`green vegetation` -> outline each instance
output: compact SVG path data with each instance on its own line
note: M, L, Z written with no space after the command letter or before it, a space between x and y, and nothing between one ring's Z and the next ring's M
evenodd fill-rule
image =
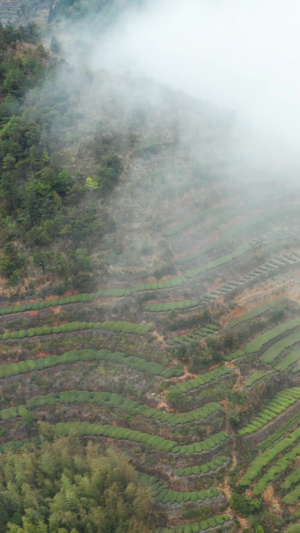
M197 442L187 445L180 445L175 441L158 436L117 426L95 424L87 422L68 422L56 424L52 426L56 436L74 435L83 436L102 436L114 439L130 441L147 445L149 447L164 453L169 453L182 455L191 454L205 453L227 441L230 437L227 433L223 432L218 433L207 439L201 442Z
M243 323L257 317L262 315L270 309L271 309L279 305L279 304L283 304L287 302L289 300L286 298L279 298L263 305L255 308L250 311L231 321L228 325L228 327L233 327Z
M228 229L219 239L215 240L211 243L202 248L200 251L190 255L177 260L177 264L184 264L188 262L194 261L194 260L203 256L203 254L215 249L228 242L230 238L244 231L249 228L249 222L245 221Z
M193 225L198 223L202 220L209 216L211 216L220 212L220 208L217 208L213 207L215 208L206 209L202 210L186 220L182 223L174 228L169 230L163 234L166 237L171 237Z
M123 321L107 321L103 322L75 322L65 323L59 326L45 326L23 330L8 332L0 335L0 340L19 339L30 337L54 334L73 332L90 329L97 329L107 331L130 333L140 335L144 335L153 329L153 326L149 324L136 324Z
M300 256L298 256L296 250L292 253L283 255L276 258L270 262L258 268L247 274L242 277L230 282L207 294L203 298L203 302L210 303L216 299L237 288L241 285L248 282L253 280L265 273L276 269L285 265L289 263L292 264L299 261Z
M209 518L205 520L201 520L200 522L188 523L170 528L159 529L159 533L200 533L204 531L211 530L214 528L219 528L229 521L229 517L226 515L218 515Z
M284 350L285 350L300 342L300 332L296 332L295 334L289 335L283 339L272 345L269 349L264 352L260 358L260 360L264 362L269 364L274 362L274 360L278 358Z
M288 368L296 363L300 360L300 350L296 350L284 357L275 367L275 369L280 371L283 372L287 370Z
M227 442L231 438L226 432L220 432L205 440L188 445L179 445L174 441L146 433L117 426L93 424L86 422L66 422L50 426L50 432L58 436L76 435L77 436L102 436L119 440L126 440L139 443L144 444L161 452L182 455L202 454L214 449ZM17 449L35 441L39 442L39 438L8 442L4 444L0 445L0 453L5 453L12 449Z
M235 259L240 257L248 252L252 248L246 242L238 247L231 253L223 256L216 260L210 261L210 262L195 269L186 272L185 275L188 278L192 278L201 274L207 271L228 263Z
M258 510L261 506L261 502L252 498L248 496L244 496L244 495L233 492L230 500L230 504L232 507L234 509L240 513L245 516L248 516L252 514Z
M187 309L194 307L195 307L200 304L193 300L184 300L182 301L169 302L163 303L151 304L147 304L143 307L146 311L159 312L171 311Z
M145 476L147 480L151 483L151 490L157 501L164 504L179 504L189 502L196 502L209 500L218 496L219 496L219 492L217 488L213 488L205 490L193 492L182 491L180 492L174 491L169 489L168 485L155 478L152 476Z
M14 417L21 416L21 417L26 416L29 412L25 406L19 406L17 407L13 407L5 409L0 410L0 419L3 420L7 420Z
M298 426L300 421L300 412L291 418L283 425L276 431L273 433L264 441L259 445L260 449L264 451L265 450L270 447L281 438L286 435L287 432L294 426Z
M267 424L275 419L292 405L298 402L300 398L300 388L295 387L290 389L286 389L279 392L267 405L252 422L238 432L239 436L243 436L250 435L255 432L260 430L262 428Z
M285 454L270 468L267 471L261 478L254 489L252 494L258 495L262 494L266 488L269 482L273 481L278 474L282 474L287 469L290 467L291 462L294 462L296 458L300 455L300 443L293 447L291 451Z
M0 307L0 316L16 313L34 310L38 310L52 307L65 305L73 303L87 303L94 300L98 297L117 297L128 296L132 293L131 289L118 289L109 288L105 289L101 289L94 293L77 294L71 296L53 299L30 303L7 306Z
M186 283L187 279L183 276L177 276L179 277L175 277L162 281L155 282L139 283L134 286L134 290L138 292L143 291L155 290L172 288L180 286Z
M217 488L214 487L210 489L206 490L192 492L186 491L177 492L169 489L169 486L153 476L142 474L140 474L140 479L146 481L153 495L158 502L165 504L179 504L189 502L195 502L206 501L219 496L219 492Z
M80 294L76 295L60 298L31 303L22 304L4 307L0 307L0 316L9 314L22 312L34 310L38 310L51 307L64 305L74 303L87 303L94 300L95 296L94 294Z
M173 386L168 390L169 394L174 392L185 393L189 392L194 389L196 389L209 384L224 377L232 374L232 372L227 366L222 366L212 371L208 372L186 382L183 382L178 385Z
M141 404L120 394L112 394L108 392L94 392L75 390L66 391L39 396L29 399L28 406L30 409L45 405L51 405L59 403L84 403L88 402L101 404L113 408L118 408L134 415L138 415L154 419L172 426L176 426L201 420L221 410L221 406L216 403L210 403L201 408L196 409L185 413L175 414L158 410L147 405ZM16 414L11 416L17 416L23 414L19 412L21 408L20 407L1 410L0 415L1 419L10 418L6 414L8 411Z
M188 262L194 261L196 259L202 257L206 253L212 250L214 250L222 245L233 242L230 240L237 235L242 234L249 233L249 230L252 230L256 227L265 222L266 215L259 217L255 217L255 220L246 220L235 225L224 232L220 238L205 246L198 252L192 254L181 258L177 260L177 264L184 264ZM268 213L268 219L276 218L277 216L286 214L285 208L278 208L275 213ZM189 225L191 225L198 222L196 218L192 218L188 220L190 221ZM179 226L181 230L189 226ZM221 213L223 210L221 207ZM260 239L257 240L260 242Z
M244 351L247 354L255 353L260 351L264 345L277 337L300 326L300 317L293 320L282 324L281 324L259 336L254 339L254 340L247 344Z
M227 361L232 361L239 358L244 356L245 354L245 352L241 350L236 350L236 351L232 353L225 356L224 359Z
M0 457L0 524L1 530L13 533L60 531L71 531L81 533L92 531L103 533L110 531L121 531L125 533L149 533L157 524L153 507L153 502L150 492L139 480L137 474L124 455L109 449L105 454L96 444L90 442L85 448L76 438L59 438L54 442L43 439L40 446L32 444L18 454L9 452Z
M209 324L199 330L194 330L185 334L186 335L176 337L172 337L166 342L171 345L176 344L188 345L199 342L201 338L204 338L214 333L219 330L219 327L213 324Z
M283 502L284 503L288 505L294 505L299 502L300 496L300 484L298 484L295 488L286 495L284 496L282 500Z
M182 375L183 371L174 366L172 367L167 367L155 362L148 362L140 358L133 356L129 356L125 353L117 352L113 353L109 350L98 350L86 349L66 352L58 356L56 355L38 359L30 359L16 363L7 364L0 366L0 379L29 372L58 366L63 364L74 363L78 361L82 361L105 360L114 363L124 365L131 368L152 374L161 376L167 379L173 377Z
M297 298L287 299L297 278L300 257L299 216L299 184L236 182L226 154L232 121L232 115L129 72L119 73L108 65L99 70L85 63L95 33L106 36L111 22L116 28L116 16L128 6L142 6L145 0L30 0L36 7L39 27L0 27L0 272L2 328L0 332L1 363L0 368L0 533L152 533L160 530L181 533L248 530L252 533L277 533L299 518L300 413L296 413L300 399L300 387L296 387L300 369L300 316ZM73 19L80 35L87 19L91 38L77 54L81 61L69 64L64 57L66 32L75 46L68 29ZM241 305L252 310L226 324ZM18 21L28 19L31 11L20 4ZM270 481L276 506L264 492ZM202 145L200 160L193 139ZM152 313L146 324L143 319L148 311ZM131 464L144 472L137 475ZM50 51L44 50L39 34ZM49 20L43 18L50 7ZM234 365L223 362L238 359Z
M199 476L203 475L212 474L228 464L229 458L225 456L220 456L220 457L202 465L197 465L190 467L182 468L178 469L176 473L179 477L184 476Z
M282 486L285 490L289 490L291 487L293 485L299 482L300 480L300 468L296 469L298 470L293 471L290 475L286 477L284 482Z
M285 530L285 533L300 533L300 524L293 524L289 526L287 530ZM299 518L299 516L296 517Z
M242 478L240 482L240 487L245 488L249 487L252 483L255 478L259 475L263 468L267 465L280 454L292 445L296 440L300 438L300 427L289 436L283 439L278 442L270 449L266 451L257 457L253 460L250 466Z
M264 378L273 374L274 374L274 371L272 370L268 371L264 371L257 373L253 373L250 377L245 384L246 387L251 387L256 383Z

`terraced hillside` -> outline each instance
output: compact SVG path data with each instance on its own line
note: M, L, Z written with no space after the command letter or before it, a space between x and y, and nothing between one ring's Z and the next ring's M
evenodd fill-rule
M91 70L66 64L53 30L56 20L81 20L91 3L101 17L99 29L113 22L115 10L125 8L122 0L100 2L64 0L24 3L0 0L0 22L43 17L44 48L34 25L16 30L1 27L0 152L0 533L93 533L96 527L79 524L82 515L88 523L87 500L96 502L97 533L200 533L206 531L241 533L277 533L300 530L300 186L288 176L259 178L230 158L232 115L134 74ZM106 509L127 523L123 530L113 521L104 527ZM132 509L137 515L126 520Z
M150 182L132 172L131 180L118 186L110 201L110 211L118 214L110 241L123 243L121 253L113 256L107 242L101 249L108 271L106 284L100 281L94 293L54 295L43 300L2 301L1 316L0 416L2 453L40 439L40 424L50 424L55 435L74 434L125 450L140 473L142 482L149 487L158 508L165 511L157 531L191 532L214 531L284 531L287 524L300 520L299 460L300 450L300 313L299 272L300 252L299 227L300 190L294 185L253 188L253 195L242 187L237 191L226 188L212 200L213 190L188 178L172 182L172 196L156 195L154 210L146 192ZM136 172L160 164L157 154L148 154ZM166 175L164 183L167 191L173 176Z

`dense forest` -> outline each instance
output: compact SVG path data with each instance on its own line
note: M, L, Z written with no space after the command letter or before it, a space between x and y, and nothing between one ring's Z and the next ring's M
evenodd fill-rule
M11 452L7 453L1 462L1 490L0 503L1 515L0 530L18 533L25 532L70 531L75 532L122 532L135 533L151 531L154 517L152 496L139 481L136 472L125 457L109 449L105 452L90 442L85 447L75 438L68 437L55 440L50 428L43 428L43 442L39 446L31 444L17 455Z

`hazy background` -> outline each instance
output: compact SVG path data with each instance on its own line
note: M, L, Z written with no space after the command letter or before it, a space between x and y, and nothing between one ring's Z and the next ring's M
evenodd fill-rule
M95 20L87 20L85 26L74 27L65 37L69 60L75 63L87 62L94 70L103 68L137 72L221 107L233 110L238 118L235 136L237 158L243 154L251 165L261 167L284 176L287 172L295 178L300 167L300 108L299 104L300 84L300 2L296 0L253 0L246 2L239 0L152 0L137 8L130 9L104 34Z

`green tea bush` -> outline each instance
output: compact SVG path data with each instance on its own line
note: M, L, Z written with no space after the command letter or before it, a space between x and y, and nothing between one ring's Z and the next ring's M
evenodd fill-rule
M28 405L31 409L43 405L52 405L58 403L65 403L84 402L96 403L113 408L118 408L127 412L158 420L173 426L189 423L193 421L198 421L207 417L221 409L220 405L216 403L210 403L201 408L185 413L175 414L158 410L147 405L143 405L120 394L113 394L106 392L93 392L85 391L70 390L62 392L33 397L29 400ZM17 408L10 408L16 410L14 416L18 416ZM4 415L10 409L5 409L3 412Z
M181 301L171 302L152 304L147 304L143 307L147 311L158 312L162 312L179 310L191 308L196 306L199 305L197 301L191 300L185 300Z
M282 501L287 505L294 505L299 502L300 496L300 484L298 484L295 489L290 492L285 496L283 497Z
M165 528L161 530L157 531L157 533L200 533L209 529L216 528L221 526L225 523L229 521L228 515L218 515L208 519L197 522L181 525L176 526L171 528Z
M212 269L225 264L243 255L249 251L251 247L246 243L244 243L238 247L230 254L225 255L216 260L210 261L210 262L195 269L186 272L185 275L188 278L192 278Z
M288 437L284 438L278 442L270 449L269 449L255 458L242 478L240 482L240 487L245 488L249 487L265 466L266 466L281 453L293 444L300 436L300 427Z
M300 468L296 469L298 470L293 471L290 475L286 477L284 482L282 486L285 490L289 490L291 487L293 485L299 482L300 482Z
M282 359L275 367L275 369L281 371L279 372L283 372L296 363L300 360L300 350L296 350Z
M264 378L273 374L274 374L274 371L272 370L268 371L264 371L257 373L253 373L250 377L245 384L246 387L250 387L252 386L256 383Z
M185 335L177 337L173 337L166 342L170 345L174 344L181 344L188 345L194 343L199 342L200 339L212 334L220 329L219 327L213 324L210 324L199 330L194 330L190 332Z
M203 444L205 441L192 444L194 445L180 446L174 441L155 435L151 435L138 431L116 426L94 424L87 422L63 422L52 426L54 431L57 436L67 435L76 433L78 436L95 435L121 440L128 440L134 442L141 443L153 448L164 453L171 453L183 455L186 454L201 453ZM222 432L208 439L212 449L217 441L221 442L228 439L230 436Z
M261 495L265 490L268 484L274 480L277 475L281 474L290 467L292 462L294 462L296 458L300 455L300 445L299 443L291 449L292 450L284 455L272 466L267 471L261 478L258 482L256 486L253 490L253 494L257 495Z
M1 410L0 411L0 419L3 420L7 420L11 418L14 418L18 416L23 416L29 412L26 408L25 406L20 406L16 407L13 407Z
M87 303L94 300L96 294L89 294L85 293L83 294L79 294L67 297L49 300L45 300L40 302L29 303L4 307L0 307L0 316L9 314L22 312L34 310L39 310L52 307L66 305L72 303Z
M181 468L175 473L180 477L185 476L200 476L206 474L211 474L215 471L225 466L228 462L230 458L222 456L203 465L196 465L191 467Z
M217 488L207 489L202 491L190 492L178 492L168 489L167 485L163 485L157 489L156 496L157 501L164 504L184 503L194 501L202 501L209 500L218 496L219 492Z
M0 453L5 453L9 451L15 450L31 444L31 443L38 444L40 443L40 437L31 437L33 438L29 438L17 441L10 441L0 445Z
M287 349L300 342L300 331L288 336L282 339L273 345L260 356L260 360L264 362L269 364L279 357L283 351Z
M139 283L134 286L134 290L137 292L164 289L172 288L180 286L186 283L187 279L183 276L177 276L179 277L175 277L162 281L155 282Z
M248 354L259 352L265 344L279 336L295 328L300 326L300 317L291 321L282 324L272 329L257 337L252 341L246 345L244 352Z
M18 339L40 335L44 335L66 333L89 329L97 329L117 332L121 332L142 335L147 333L153 329L153 325L149 324L138 324L122 321L107 321L102 323L100 322L81 322L77 321L67 323L57 326L49 327L51 326L45 326L37 328L31 328L28 330L23 330L5 333L0 336L0 340Z
M35 360L28 360L15 363L11 363L0 366L0 379L36 370L53 367L63 364L74 363L78 361L91 360L106 360L114 363L119 364L155 375L161 375L166 378L173 377L177 377L183 374L183 371L176 367L165 367L159 363L152 362L148 362L140 358L132 356L127 356L127 354L119 352L114 353L109 350L98 350L89 349L85 350L79 350L66 352L59 356L56 355Z
M191 391L191 390L199 388L206 385L227 375L229 376L232 372L228 367L223 366L214 370L201 375L189 381L181 383L181 384L170 387L169 393L179 392L180 393L186 393Z
M294 386L294 388L282 390L274 397L252 422L238 432L239 436L244 436L249 435L259 430L263 427L270 421L274 419L292 405L299 401L300 397L300 388Z
M289 300L286 298L279 298L263 305L255 308L248 312L238 317L231 321L228 325L228 327L233 327L240 324L245 322L262 315L270 309L287 302Z

